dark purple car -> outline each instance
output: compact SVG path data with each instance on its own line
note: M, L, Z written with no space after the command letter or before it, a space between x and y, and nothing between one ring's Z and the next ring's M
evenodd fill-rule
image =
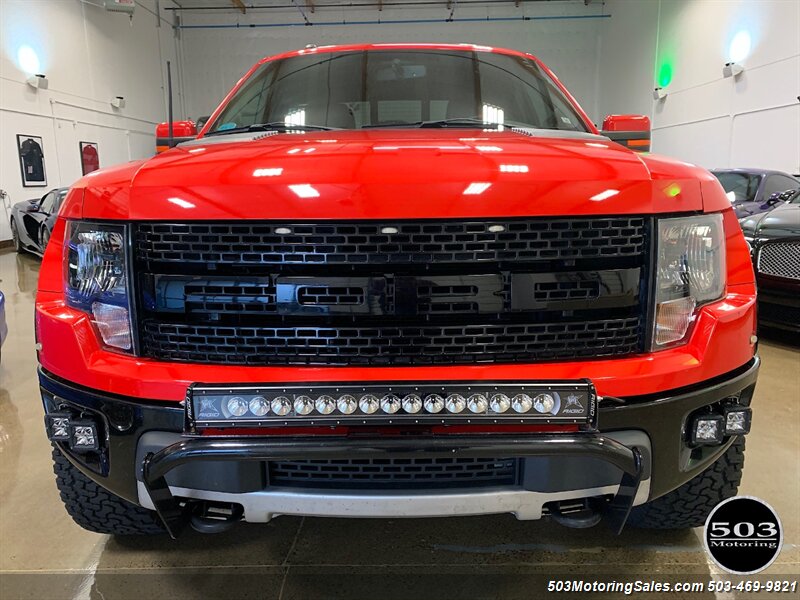
M742 218L770 210L780 202L778 197L773 198L777 193L800 188L800 180L785 172L757 169L718 169L710 171L718 179L730 199L737 217Z

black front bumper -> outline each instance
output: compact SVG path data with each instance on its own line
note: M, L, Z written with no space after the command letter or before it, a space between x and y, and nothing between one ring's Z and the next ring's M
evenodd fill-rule
M649 438L652 455L646 457L644 468L649 467L649 499L654 499L681 485L705 469L723 453L735 438L729 438L720 446L691 447L687 441L686 428L692 414L736 395L742 404L749 404L754 390L759 364L757 357L738 370L689 389L675 390L654 396L617 399L606 398L600 403L599 432L567 434L497 434L493 435L385 438L366 437L352 438L326 436L322 438L219 438L187 437L167 447L150 451L142 472L140 438L148 432L166 432L174 437L183 434L185 413L181 406L104 395L73 385L40 370L40 383L46 412L52 412L63 406L93 417L100 425L103 444L99 453L76 454L63 444L57 444L62 453L85 474L109 491L138 504L137 475L141 477L166 521L173 522L180 508L169 494L169 475L198 464L224 466L232 461L244 466L263 464L270 460L348 457L429 456L507 456L530 457L540 472L545 465L553 472L552 478L563 476L564 464L579 460L606 465L624 481L613 508L617 523L623 523L642 474L642 458L638 450L615 442L607 435L630 430L643 432Z
M457 455L463 457L507 456L528 457L582 457L598 459L611 464L623 472L619 490L606 512L614 528L620 532L631 509L643 474L642 455L638 448L629 448L611 439L592 434L572 435L544 435L519 437L499 436L449 436L442 438L390 438L365 441L357 439L322 440L318 439L283 440L245 439L188 439L146 456L143 465L143 479L157 512L172 536L176 537L188 517L188 507L172 496L165 476L175 468L194 462L225 461L258 461L349 458L356 455L360 458L422 456L432 458Z

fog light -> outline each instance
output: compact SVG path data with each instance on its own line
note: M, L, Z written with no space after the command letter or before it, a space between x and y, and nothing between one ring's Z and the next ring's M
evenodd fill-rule
M99 441L96 428L93 422L89 421L72 421L70 425L70 448L76 451L90 451L99 449Z
M278 396L272 400L271 405L272 410L274 414L281 416L287 415L291 410L292 404L288 397L282 396Z
M752 412L750 408L736 405L725 406L724 412L725 426L725 435L743 435L749 433L751 425Z
M493 412L498 413L504 413L510 408L511 402L510 398L505 394L502 393L492 394L490 401L490 407Z
M311 413L314 408L314 401L309 397L304 395L300 395L295 398L294 403L294 408L296 413L300 415L307 415Z
M718 444L722 442L724 433L724 418L720 415L703 415L696 417L692 428L691 441L696 444Z
M345 395L340 396L337 403L337 407L340 412L346 415L352 414L356 410L358 406L358 402L354 396L347 394L343 394Z
M439 413L444 407L444 399L441 395L437 394L430 394L425 398L424 402L424 406L425 410L429 413Z
M525 413L529 411L532 405L532 400L530 396L526 394L518 394L513 397L512 402L512 407L515 412L520 413Z
M422 400L420 396L416 394L409 394L404 397L402 402L403 410L407 413L414 414L419 412L422 408Z
M249 408L251 413L257 416L262 416L266 415L269 411L270 406L268 402L264 397L260 396L256 396L250 400L249 404Z
M57 441L66 442L70 440L70 413L52 413L45 416L47 436L52 441Z
M230 398L227 402L227 409L230 415L238 417L243 416L247 412L248 408L248 403L241 397L235 396L237 397Z

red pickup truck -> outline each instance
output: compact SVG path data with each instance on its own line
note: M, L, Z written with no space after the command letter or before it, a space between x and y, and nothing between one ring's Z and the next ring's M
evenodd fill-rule
M116 534L169 533L174 537L187 523L208 533L285 514L349 517L414 517L511 513L522 519L551 518L567 526L587 527L605 517L613 527L683 528L701 525L712 507L738 490L757 370L754 276L746 243L720 183L704 169L681 161L635 152L601 134L551 71L530 54L471 45L380 44L310 48L261 60L240 80L196 137L155 157L94 172L73 185L61 210L42 264L36 307L41 390L59 490L70 515L87 530Z

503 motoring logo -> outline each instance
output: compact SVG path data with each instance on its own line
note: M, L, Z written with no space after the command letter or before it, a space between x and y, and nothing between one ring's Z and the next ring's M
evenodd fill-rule
M706 520L704 535L705 549L718 566L731 573L744 575L757 573L767 568L777 557L782 547L783 533L781 522L777 514L771 506L758 498L747 496L740 496L725 500L716 506Z

